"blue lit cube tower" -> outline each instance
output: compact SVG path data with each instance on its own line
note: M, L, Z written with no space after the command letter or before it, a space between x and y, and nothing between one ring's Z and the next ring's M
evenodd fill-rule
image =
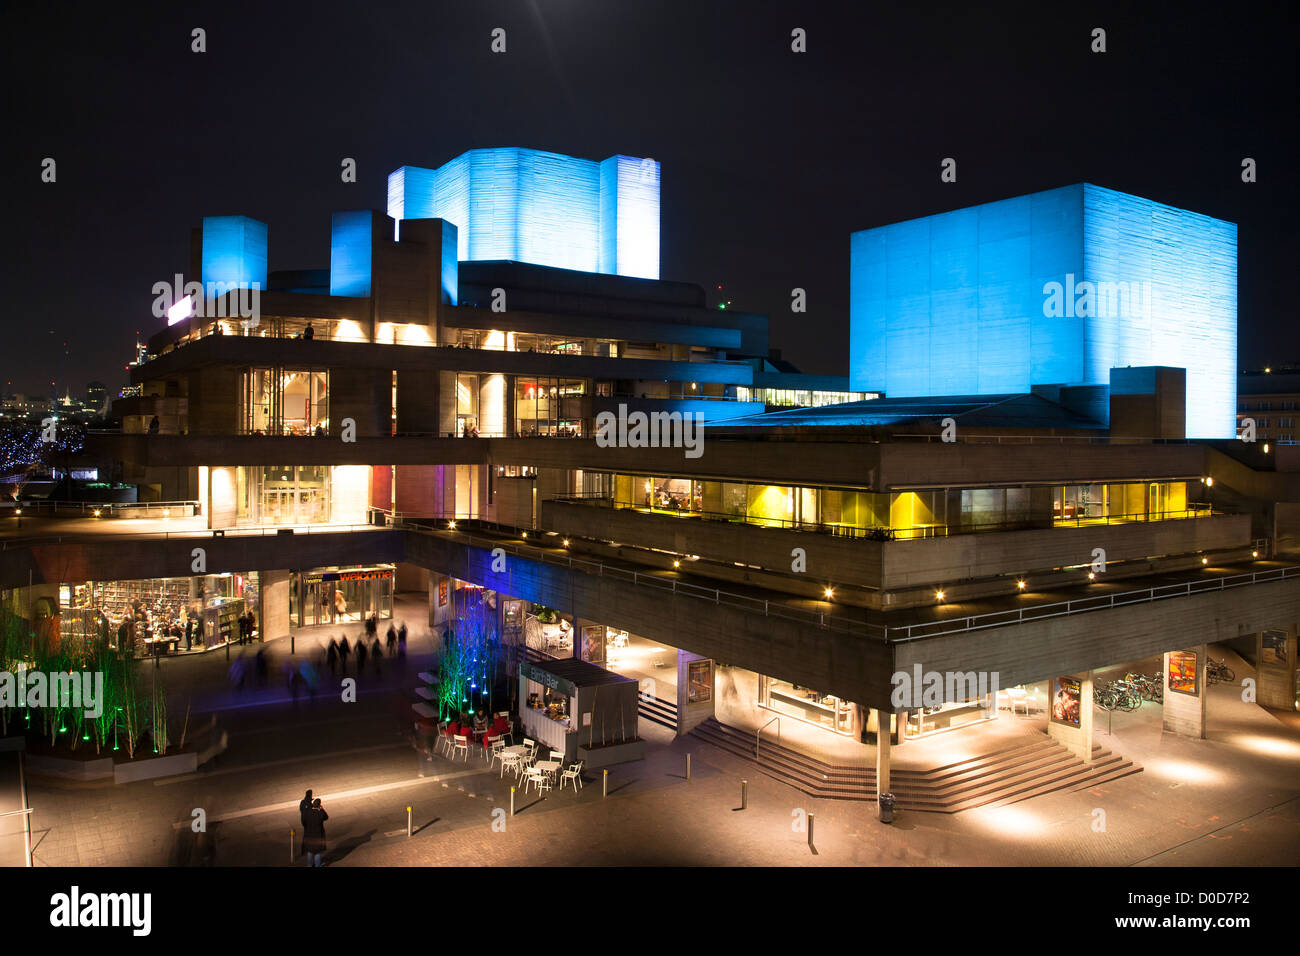
M884 390L889 397L1018 393L1047 384L1109 384L1109 369L1127 366L1172 366L1186 369L1186 424L1188 438L1233 438L1236 424L1237 236L1234 224L1120 192L1083 183L853 233L851 237L850 388Z
M660 167L654 160L617 155L599 162L525 148L494 148L468 151L436 169L405 165L389 175L387 212L395 220L410 219L441 218L458 226L459 261L510 260L573 270L659 279L659 217Z

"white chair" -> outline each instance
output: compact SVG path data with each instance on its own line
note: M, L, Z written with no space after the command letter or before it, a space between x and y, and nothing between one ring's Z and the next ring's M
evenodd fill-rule
M546 779L546 775L536 768L530 767L524 771L524 789L526 793L530 785L537 787L540 794L543 781L550 783Z
M452 759L454 759L455 754L464 751L466 763L469 755L469 740L468 736L458 734L454 736L454 742L452 754Z
M523 743L527 753L530 755L536 750L536 744L534 740L528 738L524 738Z
M583 767L583 761L577 761L564 770L560 781L560 789L563 789L565 781L572 781L575 793L581 788L583 784L581 776Z
M522 761L520 755L516 753L509 753L499 752L497 755L501 761L501 771L499 776L503 778L506 770L509 769L518 776L519 767Z
M488 760L490 764L495 763L505 746L502 736L498 735L499 736L489 737L487 741L488 747L485 751L485 756Z

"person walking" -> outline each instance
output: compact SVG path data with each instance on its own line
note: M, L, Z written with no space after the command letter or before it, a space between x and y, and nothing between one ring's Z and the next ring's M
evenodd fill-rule
M367 655L367 650L365 642L363 638L358 636L355 649L357 662L357 675L359 679L362 675L365 667Z
M349 643L345 634L341 640L339 647L339 655L341 666L341 674L346 677L347 671L348 657L350 653Z
M408 631L404 620L400 625L398 632L398 653L399 657L404 659L406 655L407 635Z
M187 620L185 628L186 651L189 652L192 648L192 642L194 631L194 621L192 617L186 619Z
M324 823L328 820L328 814L324 811L320 798L316 798L312 802L311 806L304 815L303 823L304 831L304 850L307 855L309 867L322 867L322 855L327 847Z
M381 676L381 663L383 652L378 637L376 637L373 642L370 653L374 666L375 673L377 677Z
M331 676L335 677L339 654L339 649L338 644L335 638L331 635L327 649L326 659Z
M390 621L386 634L386 644L388 656L393 657L395 653L397 640L397 633L395 628Z

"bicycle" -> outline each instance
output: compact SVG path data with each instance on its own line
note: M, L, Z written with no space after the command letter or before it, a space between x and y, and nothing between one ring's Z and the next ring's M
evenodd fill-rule
M1235 672L1222 661L1210 658L1207 660L1206 673L1207 683L1223 682L1228 683L1235 681Z

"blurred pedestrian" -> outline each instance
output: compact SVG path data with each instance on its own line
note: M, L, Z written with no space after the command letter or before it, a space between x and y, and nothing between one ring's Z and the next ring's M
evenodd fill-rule
M397 633L394 626L390 621L386 634L386 643L388 656L392 658L395 654L397 639Z
M381 672L381 663L383 652L378 637L376 637L371 648L371 658L374 664L376 676L380 676Z
M338 644L335 638L331 635L327 650L326 658L329 670L332 677L336 675L336 671L339 654L339 649Z
M367 654L367 649L363 638L358 636L355 649L357 662L357 674L358 678L362 676L366 662Z
M311 789L307 789L304 797L299 804L302 841L303 839L302 852L306 853L305 840L306 828L308 820L308 815L312 808L313 798Z
M347 672L348 657L350 653L350 648L346 635L343 635L339 647L339 656L342 676L346 676Z
M407 628L404 620L400 625L398 631L398 656L404 659L406 655L407 633Z
M315 798L303 819L304 833L304 849L307 854L309 866L316 867L322 866L322 855L326 849L325 822L329 818L323 808L320 798Z

